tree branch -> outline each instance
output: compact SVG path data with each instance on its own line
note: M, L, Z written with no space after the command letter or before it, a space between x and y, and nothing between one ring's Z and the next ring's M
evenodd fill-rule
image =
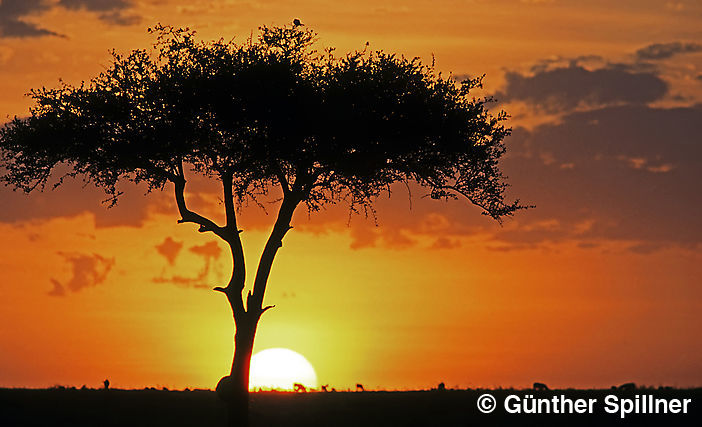
M233 178L230 172L221 173L226 219L225 231L227 239L225 239L230 246L233 262L233 268L232 275L228 284L224 291L228 298L234 314L235 321L240 318L245 311L241 294L245 286L245 261L243 247L240 236L241 230L238 229L234 203L233 186Z
M194 223L200 226L198 230L200 232L212 232L216 235L224 240L227 240L225 228L219 226L211 220L203 216L188 209L186 205L184 194L186 180L181 176L174 180L175 194L176 203L181 217L178 221L179 224L184 223Z
M273 162L273 167L275 171L276 175L277 178L280 184L283 191L284 195L289 193L290 192L290 188L289 183L282 168L279 163L275 162Z
M282 247L282 240L286 233L292 228L290 225L294 211L302 199L299 194L300 190L297 181L292 191L284 196L283 200L279 209L278 216L262 253L259 263L254 281L253 293L249 293L247 300L247 312L254 313L259 316L269 308L262 309L262 303L268 279L275 256L279 248Z

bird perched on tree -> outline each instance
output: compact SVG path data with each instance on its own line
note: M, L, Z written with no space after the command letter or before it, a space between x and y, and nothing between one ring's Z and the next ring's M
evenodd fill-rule
M295 27L304 26L304 24L302 24L300 20L296 18L296 19L293 20L293 24Z

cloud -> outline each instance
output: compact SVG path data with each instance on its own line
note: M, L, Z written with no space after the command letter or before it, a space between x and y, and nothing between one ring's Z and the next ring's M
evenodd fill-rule
M176 209L172 204L170 191L155 191L145 195L146 189L143 185L126 184L121 189L124 193L115 207L110 208L104 203L106 196L103 191L91 185L87 185L77 179L68 179L59 187L51 191L52 184L44 191L35 191L30 194L25 194L20 191L13 191L10 187L0 186L0 223L15 224L30 221L45 220L61 217L73 217L87 212L93 214L96 227L129 226L138 227L142 225L150 213L155 211L176 214ZM58 177L62 175L58 170L54 175Z
M48 35L59 36L55 32L42 28L36 24L30 23L22 19L28 16L43 13L52 7L46 0L3 0L0 4L0 37L16 37L20 38L29 37L36 37Z
M39 15L56 8L62 8L68 10L83 10L94 13L103 21L113 25L132 25L140 20L139 16L127 14L126 11L132 7L132 2L128 0L61 0L54 2L47 0L2 0L0 4L0 37L11 37L24 38L46 36L63 36L53 31L43 28L36 24L26 21L25 18Z
M129 7L131 2L126 0L59 0L58 4L68 9L75 10L85 9L85 10L97 12L106 12L125 9Z
M115 258L106 258L100 255L96 254L89 255L85 254L74 254L58 253L71 265L71 277L67 281L62 282L54 278L50 278L53 288L47 293L51 296L65 296L67 290L75 293L89 287L94 287L104 282L115 263Z
M655 43L647 46L636 51L636 57L641 60L659 60L666 59L678 54L702 52L702 44L693 42L685 42L675 41L677 42L663 43Z
M50 278L50 282L52 283L52 288L48 293L49 296L55 296L60 297L65 296L65 288L60 282L53 278Z
M460 241L452 239L445 237L440 237L435 240L431 248L438 249L452 249L460 247L461 245Z
M575 110L580 107L596 107L617 104L644 104L658 100L668 93L668 85L655 72L645 72L633 70L620 64L590 70L573 61L570 65L549 69L538 69L531 75L509 70L506 74L506 86L494 96L500 103L518 101L528 103L550 112L559 112Z
M510 243L538 242L572 240L581 241L607 240L640 242L632 251L672 245L695 248L702 244L702 226L698 214L702 206L697 183L702 182L702 170L699 166L702 149L699 139L702 129L702 105L674 108L653 108L642 104L601 108L568 114L560 122L542 125L531 131L517 129L510 141L511 151L503 166L511 178L514 192L537 205L537 209L519 214L516 220L519 226L507 227L496 234L497 238ZM559 220L551 227L533 227L548 217Z
M174 240L170 237L167 237L162 243L156 246L158 253L165 257L170 265L174 265L175 261L183 246L183 243Z
M221 254L221 249L215 240L201 245L190 247L189 250L194 253L203 257L207 260L215 260L219 258Z
M182 286L207 289L212 287L204 283L209 276L215 261L219 259L222 253L221 249L216 241L211 241L207 243L190 247L189 251L203 258L204 261L202 269L195 275L191 276L175 274L170 276L165 275L151 279L156 283L170 283ZM170 242L169 246L174 247ZM160 246L164 246L165 242ZM178 251L181 251L179 246Z
M142 19L138 16L134 15L127 15L121 12L115 11L111 12L105 13L99 15L100 19L105 22L114 25L123 26L127 26L139 23Z
M139 22L140 18L135 15L127 15L123 12L132 7L132 2L128 0L60 0L58 4L63 7L70 10L83 10L98 13L98 17L105 22L115 25L131 25Z

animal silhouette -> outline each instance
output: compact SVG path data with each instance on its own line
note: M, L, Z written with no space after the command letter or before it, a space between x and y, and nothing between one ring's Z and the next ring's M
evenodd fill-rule
M295 27L304 26L304 24L302 24L300 20L296 18L296 19L293 20L293 26Z
M437 390L441 391L445 391L446 389L444 382L442 382L438 384Z
M533 390L549 390L549 388L546 384L539 382L534 382L533 385Z
M294 383L293 386L293 390L296 392L307 392L307 391L306 387L302 384L298 383Z
M356 386L356 391L359 392L359 391L361 392L365 391L363 385L359 383L357 383Z
M105 391L106 390L109 389L110 383L109 379L105 379L103 382Z

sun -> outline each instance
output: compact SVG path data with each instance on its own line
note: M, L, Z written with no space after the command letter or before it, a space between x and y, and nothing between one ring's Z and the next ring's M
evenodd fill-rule
M289 349L281 348L271 348L259 352L254 355L251 360L249 390L262 389L293 390L294 383L299 383L303 385L307 388L313 388L317 387L317 377L313 367L305 357L298 353Z

